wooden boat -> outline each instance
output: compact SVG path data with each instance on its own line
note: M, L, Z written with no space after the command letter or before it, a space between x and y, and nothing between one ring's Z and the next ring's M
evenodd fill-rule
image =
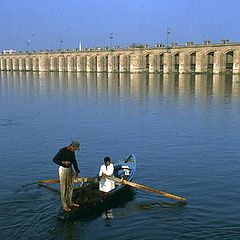
M73 196L73 202L77 203L81 206L77 208L72 208L72 211L68 212L65 212L61 209L59 213L59 218L62 220L69 220L77 218L80 216L86 216L100 214L105 211L116 207L123 204L132 198L134 194L132 188L126 185L122 184L115 183L115 188L110 191L111 192L106 193L99 191L99 180L96 176L95 181L82 183L81 182L82 186L74 189ZM136 158L134 154L131 154L124 159L120 160L114 164L114 177L124 179L131 182L135 174L136 170Z

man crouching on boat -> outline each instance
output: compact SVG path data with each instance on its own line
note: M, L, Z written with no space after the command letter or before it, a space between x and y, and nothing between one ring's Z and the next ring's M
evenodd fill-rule
M99 190L104 192L108 192L115 188L115 184L114 181L110 180L104 177L107 176L105 175L109 176L113 175L114 169L114 167L112 163L111 164L111 159L109 157L105 157L104 160L104 164L100 166L99 176L102 177L99 183Z
M79 141L73 141L66 147L64 147L60 149L53 159L53 163L54 162L60 166L59 169L60 188L61 194L61 200L64 211L68 212L71 211L71 207L79 207L79 205L75 203L72 202L73 186L73 181L77 176L80 171L79 170L75 155L75 151L79 149L80 145ZM73 174L72 166L73 165L75 171Z

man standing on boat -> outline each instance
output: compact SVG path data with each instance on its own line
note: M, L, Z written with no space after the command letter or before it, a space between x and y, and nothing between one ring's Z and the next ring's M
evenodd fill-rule
M115 188L115 184L114 181L110 180L104 177L107 176L105 175L109 176L113 175L114 169L114 167L112 163L111 164L111 159L109 157L105 157L104 160L104 164L100 166L99 176L102 177L99 183L99 190L104 192L108 192Z
M79 141L75 140L74 140L67 146L60 149L53 159L53 163L54 162L59 165L59 176L60 184L61 198L62 204L64 211L68 212L71 211L71 207L79 207L79 205L75 203L72 202L73 185L73 181L77 176L80 171L78 167L78 164L76 160L75 153L76 150L79 150L80 146L80 145ZM72 165L75 171L74 173L72 167Z

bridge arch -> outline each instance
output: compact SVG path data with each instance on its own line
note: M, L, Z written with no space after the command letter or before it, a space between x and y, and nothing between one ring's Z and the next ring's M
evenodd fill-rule
M191 72L195 72L196 68L196 51L191 51L188 55L188 60L187 62L189 66Z
M172 54L172 68L174 72L178 72L179 70L179 59L180 53L178 52L176 52Z
M147 53L144 53L143 58L143 69L148 72L149 70L149 57L150 53L149 52L145 52Z
M233 48L229 48L227 49L222 53L227 54L229 52L235 52L237 50Z
M157 53L157 60L156 58L157 62L157 71L163 72L164 68L164 56L165 52L164 51L160 51L162 52Z
M217 51L214 49L207 49L209 50L205 51L205 55L209 55L208 54L213 52L214 53Z
M108 54L104 54L103 57L103 70L104 72L108 72L108 64L109 58Z
M232 72L233 70L234 55L234 51L232 49L228 49L230 50L224 52L224 59L225 67L226 71L228 71Z
M213 71L214 61L214 59L215 51L210 51L206 52L207 59L206 57L207 64L206 62L207 66L207 71Z
M114 71L119 71L120 69L120 55L122 54L119 53L115 55L114 56L114 60L113 58L114 65L113 63L114 67Z

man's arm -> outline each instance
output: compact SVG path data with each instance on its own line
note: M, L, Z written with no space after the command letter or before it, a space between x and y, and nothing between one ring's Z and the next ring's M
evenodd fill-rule
M57 154L54 156L53 161L54 162L59 165L61 166L62 164L62 152L60 149Z
M74 156L73 163L74 169L76 173L80 173L80 172L77 161L75 155Z
M103 170L102 172L102 167L101 165L99 172L99 176L102 176Z

